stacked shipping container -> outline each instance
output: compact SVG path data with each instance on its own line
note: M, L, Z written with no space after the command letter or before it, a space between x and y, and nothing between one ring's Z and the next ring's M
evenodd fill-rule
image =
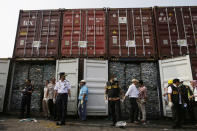
M106 39L106 10L102 9L78 9L74 10L65 10L63 13L63 22L62 31L61 52L61 56L64 57L105 57L107 52L106 51L106 44L107 46Z
M157 35L158 52L161 59L167 57L167 58L171 57L180 56L188 54L191 56L197 56L197 37L196 39L197 33L197 7L155 7L154 10L156 26L155 27Z
M157 50L160 58L160 59L173 57L188 54L190 54L194 79L197 79L196 75L197 71L196 66L196 58L192 57L197 55L196 37L197 23L197 7L155 7L153 12L153 8L139 8L85 9L53 10L20 11L20 14L13 58L34 58L38 59L45 58L56 58L59 60L66 58L96 58L100 57L108 59L115 58L119 59L130 58L123 62L117 61L109 61L109 73L117 75L120 80L121 87L126 91L130 80L133 78L143 79L149 90L149 95L148 116L154 113L155 118L159 116L160 109L152 107L158 107L160 103L158 93L159 89L157 77L158 77L158 69L157 65L154 61L150 62L150 58L157 59ZM15 76L25 74L21 67L27 68L25 77L28 77L40 83L35 87L40 88L44 86L43 81L46 74L48 80L51 70L54 77L54 62L43 64L44 61L36 62L31 62L31 66L29 62L20 61L22 62L16 62ZM17 109L19 108L20 88L22 87L22 83L19 77L14 77L12 103L12 109ZM38 112L39 100L41 93L39 89L34 93L35 101L32 108ZM122 104L123 113L127 114L126 106L128 104ZM134 60L134 58L143 58L144 62ZM80 79L83 73L84 72L80 68L79 73ZM34 79L37 74L39 79ZM19 87L17 82L21 82ZM133 58L132 62L128 60Z
M133 57L150 58L154 58L156 54L155 48L154 31L153 17L152 8L126 8L123 9L109 9L108 14L108 27L109 33L108 31L109 37L109 56L112 57Z
M58 57L58 52L60 32L60 24L61 12L58 10L36 10L32 11L30 10L28 11L20 11L18 26L16 37L14 52L13 57L16 58L22 58L35 57L39 58L48 57Z

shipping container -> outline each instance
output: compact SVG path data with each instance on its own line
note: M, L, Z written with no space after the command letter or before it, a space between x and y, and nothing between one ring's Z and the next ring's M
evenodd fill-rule
M105 9L73 9L69 10L65 10L63 13L62 38L61 43L61 57L105 57L106 55L106 13Z
M21 91L24 87L25 85L25 81L26 79L30 79L32 84L34 88L34 90L32 94L31 105L31 111L34 112L38 112L42 111L42 105L43 91L45 84L46 80L50 80L53 77L55 77L56 66L56 62L53 60L46 61L36 60L15 60L12 68L13 68L12 79L10 82L11 82L10 93L9 105L9 110L15 112L20 111L21 105L22 94Z
M59 36L60 38L60 25L61 11L57 10L21 10L19 16L18 26L17 31L14 50L13 57L16 58L26 58L31 57L31 58L35 57L39 58L54 57L58 57L58 50L60 41Z
M168 80L172 80L176 78L184 80L184 82L188 84L189 86L189 80L190 82L193 78L192 77L192 72L191 67L190 58L188 55L186 56L179 57L166 59L164 60L159 60L160 74L161 86L162 96L163 108L163 112L164 116L168 117L172 117L172 111L171 109L165 101L163 94L165 94L165 88L169 87L168 86Z
M154 31L153 15L152 8L124 8L120 9L116 8L118 9L109 9L108 14L108 22L107 26L108 30L109 47L109 56L112 57L126 57L151 58L155 58L156 53Z
M197 7L190 7L184 6L186 7L156 7L154 8L155 20L156 25L155 26L157 37L158 50L159 56L161 59L165 58L187 55L187 54L191 56L197 56L197 37L196 39L197 31Z
M5 106L4 105L6 97L7 86L9 82L8 83L9 71L10 63L10 59L0 59L0 112L2 112L6 109L4 109Z
M146 111L146 115L148 119L156 119L160 118L162 110L160 95L160 83L158 77L159 79L159 72L158 65L156 61L116 61L115 60L109 62L109 79L112 74L115 75L119 82L120 88L122 89L125 94L131 84L131 80L134 79L143 80L144 84L147 88L147 94ZM129 117L130 108L131 106L130 102L128 98L126 98L124 102L121 102L121 113L122 117L126 119L127 118Z

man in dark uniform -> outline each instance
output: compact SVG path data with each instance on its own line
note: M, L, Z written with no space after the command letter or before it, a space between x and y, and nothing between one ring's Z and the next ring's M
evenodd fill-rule
M56 98L57 95L57 98L58 111L60 122L55 123L58 125L65 125L65 119L67 111L67 108L68 94L70 98L71 97L71 93L70 92L71 86L68 80L65 79L65 75L66 76L64 72L61 72L60 75L60 79L56 84L55 89L54 87L55 93L54 99L55 98Z
M26 117L29 118L30 116L30 111L31 99L31 95L33 91L33 86L32 88L31 80L27 79L25 85L25 87L22 91L23 96L22 94L21 109L21 111L20 118L24 118L24 113L26 109L26 114L27 112Z
M181 87L180 83L181 84L179 79L175 79L174 78L173 83L169 88L168 86L168 95L169 103L169 107L172 107L172 110L174 114L174 124L172 128L180 128L181 126L182 121L183 121L184 116L183 112L184 113L183 109L186 103L185 103L184 99L185 95L183 91L184 89L185 91L184 87Z
M116 122L120 120L120 99L122 95L123 97L123 94L120 88L116 79L116 77L115 79L113 75L110 80L110 82L109 80L106 84L105 91L105 100L109 102L109 108L112 119L112 126L115 126Z

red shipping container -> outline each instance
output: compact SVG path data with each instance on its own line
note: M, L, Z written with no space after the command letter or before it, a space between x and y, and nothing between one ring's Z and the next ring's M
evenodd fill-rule
M13 57L18 58L28 58L28 57L32 58L34 57L39 58L54 57L58 57L58 48L60 36L60 25L61 11L57 10L31 10L23 11L24 10L20 11L18 27L16 37L15 46L14 50Z
M155 48L154 32L153 15L152 8L124 8L120 9L116 8L118 9L109 9L108 13L108 17L109 43L109 56L113 58L114 57L132 57L151 58L155 58L156 53Z
M72 9L70 10L65 10L63 14L63 20L62 35L61 52L61 56L64 57L105 57L106 55L106 34L105 30L106 26L106 11L103 9Z
M191 56L197 56L197 37L196 39L197 33L197 7L155 7L154 11L155 15L156 27L157 39L159 55L160 58L180 56L188 54Z

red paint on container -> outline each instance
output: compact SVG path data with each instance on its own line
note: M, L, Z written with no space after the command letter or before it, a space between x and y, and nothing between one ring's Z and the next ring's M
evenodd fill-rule
M15 46L13 56L15 58L29 58L27 57L34 58L58 57L58 50L60 31L60 24L61 12L58 10L29 10L23 11L24 10L20 11L18 27L16 37Z
M61 52L61 57L105 57L106 55L106 11L102 9L72 9L70 10L65 10L63 13L63 22L62 33Z
M108 16L109 44L109 56L113 58L114 57L130 57L151 58L155 58L156 54L154 31L153 16L152 8L123 8L121 9L110 9L108 12Z
M197 7L155 7L154 9L156 25L156 29L158 46L159 56L161 59L167 57L167 58L172 57L180 56L189 54L191 56L197 56L197 37L196 39L197 33Z

